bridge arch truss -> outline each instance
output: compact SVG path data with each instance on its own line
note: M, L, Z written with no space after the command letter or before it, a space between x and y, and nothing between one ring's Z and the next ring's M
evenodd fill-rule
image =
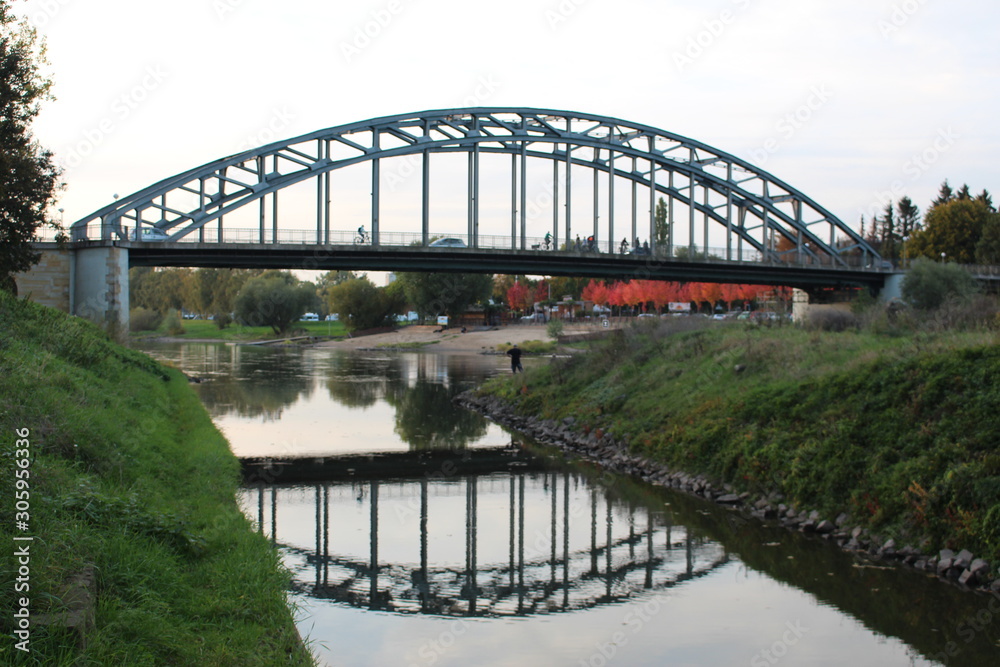
M331 233L331 172L367 162L371 169L371 242L376 246L393 243L381 233L382 161L401 156L416 156L421 169L420 240L426 245L431 237L430 194L430 156L440 153L467 154L467 240L472 248L490 247L480 232L480 157L491 154L510 154L511 213L510 236L502 244L512 250L528 250L527 160L543 158L552 162L552 222L544 230L552 235L555 249L570 241L573 231L594 236L602 250L614 252L617 238L649 237L654 254L672 256L680 250L675 241L684 227L688 255L710 248L710 230L725 230L724 260L756 259L837 266L866 265L880 256L857 232L797 189L741 159L694 140L649 126L593 114L529 108L457 108L384 117L328 128L226 157L170 177L121 199L72 224L72 238L128 239L128 230L152 226L166 233L171 241L207 241L208 237L223 240L226 216L254 203L259 209L256 243L279 242L279 191L310 180L315 180L315 238L308 241L318 244L337 244ZM572 174L582 168L593 171L593 208L574 211ZM666 199L670 230L666 241L656 245L655 210L660 197ZM623 183L630 183L631 217L617 220L615 198ZM605 202L599 202L599 180L606 179ZM640 199L648 197L648 212L639 217Z

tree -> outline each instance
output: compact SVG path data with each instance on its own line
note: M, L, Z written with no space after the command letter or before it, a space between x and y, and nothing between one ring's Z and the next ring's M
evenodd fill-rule
M7 0L0 0L0 172L3 176L0 180L0 289L16 290L13 275L29 270L41 257L30 245L38 229L44 225L59 229L58 223L47 218L47 214L61 185L58 181L61 172L54 164L51 152L40 147L33 137L30 126L40 110L41 102L51 100L50 90L51 82L40 74L40 67L45 64L44 44L25 20L14 18Z
M898 219L900 234L903 237L908 237L920 229L919 220L919 208L913 204L912 200L907 196L903 196L897 204Z
M883 257L890 259L896 259L896 243L897 239L896 226L893 204L890 200L885 206L881 220L876 218L878 225L878 236L880 244L880 252Z
M505 295L506 303L511 310L522 312L527 310L531 304L530 299L531 294L529 289L522 281L518 281L509 287Z
M902 297L916 308L926 310L936 309L950 299L955 300L967 299L978 291L978 286L971 274L956 264L936 262L923 258L918 258L913 263L902 284Z
M454 318L464 314L470 305L487 300L491 294L493 278L488 274L428 273L401 273L396 280L402 284L407 301L424 317L446 314Z
M946 179L940 187L938 197L932 201L931 208L946 204L954 200L954 194Z
M283 333L309 309L317 300L312 284L299 282L290 272L268 271L262 275L248 280L239 293L235 301L236 319L242 323L251 326L270 326L276 335Z
M1000 213L994 213L989 215L984 225L980 239L976 246L976 259L978 263L983 264L1000 265Z
M330 311L338 313L340 319L350 331L354 331L393 325L396 314L402 311L404 306L401 289L394 284L384 288L375 287L367 277L351 279L331 287L328 294Z
M914 257L921 256L933 259L939 259L943 253L946 259L960 263L975 263L976 249L990 211L984 203L970 199L955 199L947 203L934 206L926 216L923 229L915 235L908 249L908 254Z
M985 188L980 194L975 197L976 201L981 202L987 206L991 212L996 212L996 209L993 204L991 195Z

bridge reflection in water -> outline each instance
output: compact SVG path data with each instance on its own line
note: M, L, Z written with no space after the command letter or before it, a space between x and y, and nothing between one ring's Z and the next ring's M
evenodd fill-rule
M575 473L531 470L532 466L516 461L510 470L478 474L425 474L416 478L379 479L361 474L357 479L325 481L307 485L286 482L244 487L242 501L250 516L255 508L259 529L284 549L296 592L365 609L413 614L495 617L520 616L578 610L623 601L645 593L666 589L710 573L730 560L722 545L694 535L683 526L674 526L668 509L633 505Z

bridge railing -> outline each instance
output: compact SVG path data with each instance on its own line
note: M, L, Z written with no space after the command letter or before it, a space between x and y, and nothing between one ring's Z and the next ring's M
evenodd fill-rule
M755 248L694 247L693 253L687 246L659 247L651 253L656 262L745 263L825 269L869 270L875 272L887 272L904 268L885 261L873 263L870 257L845 255L841 257L847 266L837 265L829 255L821 254L816 256L791 250L766 256ZM192 234L180 239L179 243L309 245L333 245L338 246L369 245L371 240L361 244L357 230L325 230L320 233L321 243L317 243L316 229L266 229L262 240L259 228L222 228L213 227L202 234ZM479 249L494 250L571 253L585 256L592 252L602 255L627 255L646 262L651 255L649 249L635 249L632 244L623 250L620 244L615 244L613 253L607 253L607 240L597 241L597 250L576 249L575 238L567 244L564 240L546 247L545 237L540 236L516 237L480 234L477 243ZM394 248L419 247L423 245L421 232L379 231L378 247ZM961 265L979 279L1000 279L1000 265ZM101 239L100 224L94 224L84 230L76 230L78 239ZM467 234L435 233L430 235L431 242L442 238L457 239L467 246L472 245ZM37 241L55 242L59 231L46 228L38 231ZM126 229L126 237L132 234Z

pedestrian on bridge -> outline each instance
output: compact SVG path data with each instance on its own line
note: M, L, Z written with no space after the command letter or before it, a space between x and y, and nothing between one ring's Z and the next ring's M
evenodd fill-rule
M620 247L620 254L628 254L629 244L627 238L623 238Z

